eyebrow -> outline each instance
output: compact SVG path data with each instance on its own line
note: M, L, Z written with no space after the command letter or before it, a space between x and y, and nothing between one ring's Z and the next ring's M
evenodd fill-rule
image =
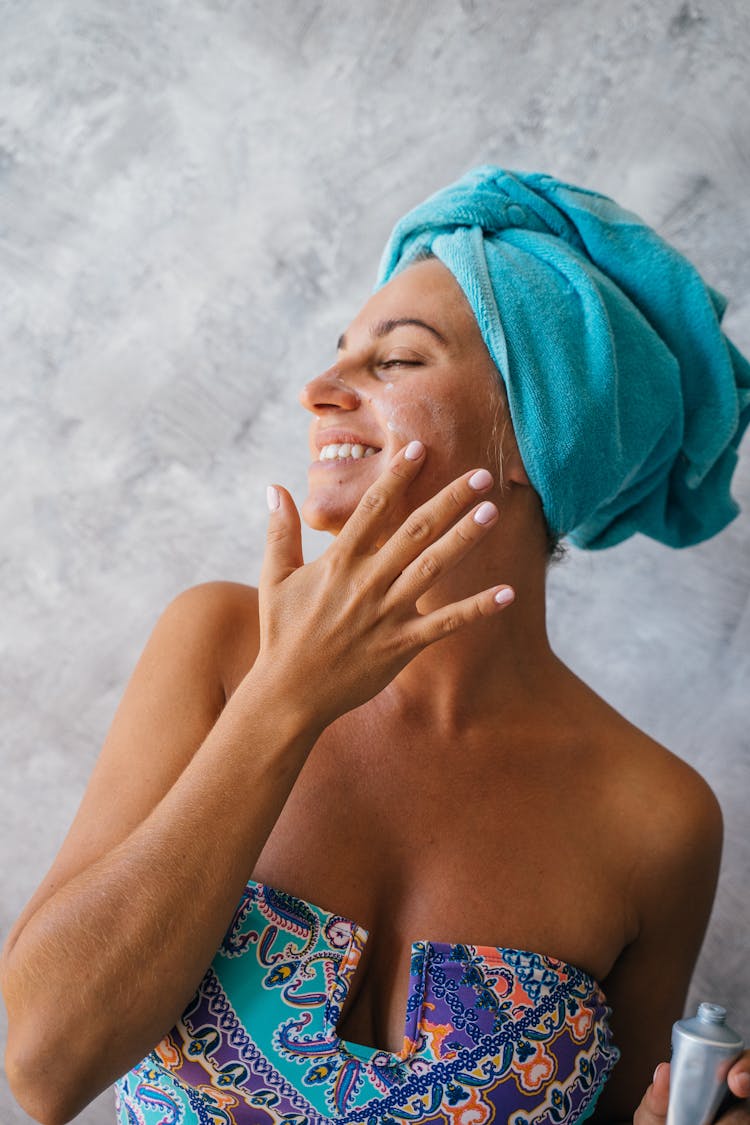
M448 347L448 340L434 327L421 319L412 317L402 317L398 318L391 318L379 321L371 325L370 336L374 339L386 336L396 328L403 325L411 325L421 327L431 332L444 347ZM346 346L346 337L343 333L339 338L337 344L337 350L344 350Z

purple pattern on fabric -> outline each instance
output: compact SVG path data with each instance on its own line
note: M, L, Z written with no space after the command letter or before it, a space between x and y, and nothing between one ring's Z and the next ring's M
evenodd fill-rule
M116 1085L120 1125L314 1125L333 1120L352 1125L441 1122L451 1125L485 1125L494 1119L510 1125L570 1125L588 1115L619 1053L612 1042L605 999L597 983L581 969L553 958L515 949L422 941L413 943L403 1049L397 1053L348 1044L337 1035L337 1024L368 934L356 923L268 886L250 882L215 958L182 1018L155 1050Z

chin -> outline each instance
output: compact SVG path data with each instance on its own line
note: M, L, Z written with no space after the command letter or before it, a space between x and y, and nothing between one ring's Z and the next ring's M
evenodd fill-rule
M329 533L335 535L339 533L351 512L343 513L339 505L329 504L313 501L309 496L303 504L300 510L301 518L310 529Z

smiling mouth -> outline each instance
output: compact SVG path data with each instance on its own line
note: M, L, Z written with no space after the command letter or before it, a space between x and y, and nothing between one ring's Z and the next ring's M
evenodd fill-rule
M326 445L321 449L317 463L325 465L333 465L350 464L368 459L378 454L381 450L375 447L365 445L358 443L353 444L348 443L333 443Z

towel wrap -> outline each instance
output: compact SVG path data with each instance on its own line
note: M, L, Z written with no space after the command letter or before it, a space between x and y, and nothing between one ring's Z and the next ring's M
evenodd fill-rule
M396 223L381 258L375 291L428 250L451 271L469 301L491 357L505 385L512 422L528 478L539 495L550 530L582 549L608 548L639 532L674 548L691 546L720 532L741 510L729 492L740 441L750 419L750 365L720 328L728 299L707 284L689 261L642 220L607 196L543 175L482 164L412 209Z

